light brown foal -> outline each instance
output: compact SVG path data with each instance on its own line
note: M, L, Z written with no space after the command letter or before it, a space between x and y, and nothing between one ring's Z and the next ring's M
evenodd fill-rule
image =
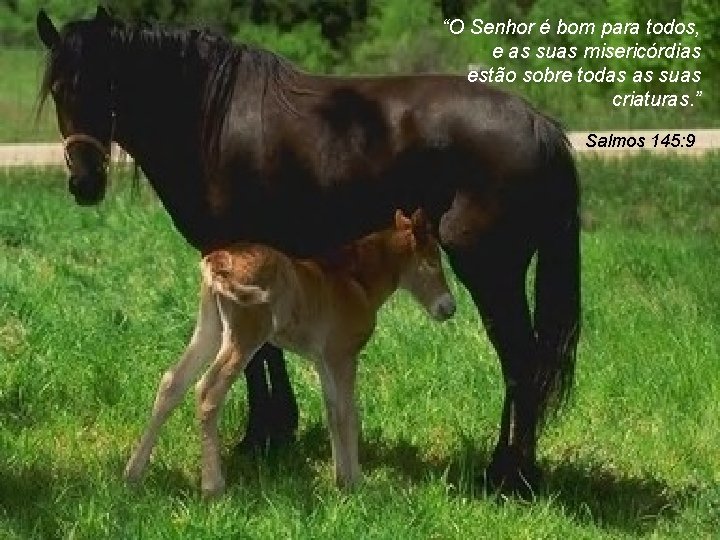
M260 346L267 341L313 360L321 381L331 439L336 481L341 487L350 487L360 479L358 456L359 425L354 393L358 354L373 333L379 308L397 288L405 288L438 321L453 316L455 304L444 275L438 246L421 209L407 219L398 209L393 227L370 235L346 247L333 257L325 260L304 260L292 259L269 247L255 244L240 244L208 254L201 262L202 279L199 315L193 337L179 362L164 375L159 386L151 419L138 447L127 464L124 475L128 481L138 481L144 472L161 426L180 401L201 367L216 353L215 360L196 385L197 407L202 437L202 490L207 496L222 493L225 484L220 464L218 414L228 390Z

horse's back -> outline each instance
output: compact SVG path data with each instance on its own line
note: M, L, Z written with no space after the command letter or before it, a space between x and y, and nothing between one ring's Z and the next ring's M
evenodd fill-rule
M220 198L231 229L237 228L233 222L241 219L247 234L294 254L316 254L378 229L397 207L410 211L423 205L437 222L459 190L474 193L477 199L508 206L520 200L531 201L548 190L556 189L548 173L558 161L572 162L564 134L556 124L533 109L521 98L488 86L470 83L464 77L445 75L354 77L318 76L295 72L268 82L260 110L238 87L239 100L234 104L226 135L227 165Z
M538 112L520 97L485 85L469 83L464 77L445 75L425 75L382 77L319 77L306 75L290 89L278 88L288 106L267 107L265 171L284 192L294 191L293 205L321 206L329 198L347 214L365 203L368 195L377 198L394 198L395 207L414 204L431 192L448 198L458 187L485 190L490 182L499 182L511 188L517 183L541 183L548 178L542 173L558 161L571 161L564 132L556 123ZM309 88L305 93L296 89L304 85Z

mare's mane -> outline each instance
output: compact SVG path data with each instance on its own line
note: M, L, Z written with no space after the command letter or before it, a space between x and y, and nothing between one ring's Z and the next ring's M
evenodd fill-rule
M188 83L172 89L174 93L191 93L187 97L198 106L199 134L205 160L216 157L223 125L232 99L236 76L259 77L266 81L281 82L296 71L290 62L270 51L234 42L222 35L207 28L188 28L170 27L149 22L126 23L117 19L103 20L91 19L70 22L62 29L60 44L49 51L39 92L37 114L39 115L55 81L60 77L76 86L81 72L90 73L108 67L92 64L100 55L92 53L92 48L100 46L110 51L111 82L114 73L124 72L136 62L142 54L152 53L158 60L150 75L151 79L144 81L147 85L162 84L169 74L177 75L177 70Z

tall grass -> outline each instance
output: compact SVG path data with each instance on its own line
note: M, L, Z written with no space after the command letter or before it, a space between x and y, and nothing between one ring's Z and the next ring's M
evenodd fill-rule
M230 493L221 501L208 505L198 495L199 450L192 399L188 399L166 426L144 485L137 492L126 489L120 475L131 447L145 423L161 372L183 351L196 310L197 256L172 228L171 221L147 190L135 199L120 177L102 206L83 210L70 202L62 171L13 171L0 177L0 536L10 538L218 538L222 537L525 538L712 537L720 528L720 369L720 287L717 272L720 198L716 186L720 154L701 159L639 157L618 162L581 160L584 187L583 275L584 317L576 393L564 417L550 426L541 439L541 460L547 484L534 505L483 497L477 477L487 463L496 432L502 393L498 363L466 293L458 287L459 313L449 324L434 324L401 294L381 312L379 330L362 355L359 387L363 428L361 460L367 479L357 493L344 497L332 485L329 446L316 376L306 362L292 358L290 366L302 413L298 444L274 455L254 458L234 455L228 450L245 423L244 384L236 385L222 419Z

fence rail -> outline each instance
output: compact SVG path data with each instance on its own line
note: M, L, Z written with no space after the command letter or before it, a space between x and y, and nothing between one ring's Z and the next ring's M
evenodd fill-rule
M674 153L681 154L700 154L714 150L720 149L720 129L689 129L679 130L669 129L661 130L648 130L588 132L569 132L568 137L576 153L613 157L643 152L662 154ZM18 143L0 145L0 167L31 166L54 166L65 164L61 143ZM112 153L113 161L123 163L129 161L128 155L115 146ZM594 136L595 146L588 146L591 132ZM689 135L694 135L691 146ZM641 137L644 145L639 147ZM661 143L665 138L666 144ZM657 134L657 141L653 140Z

